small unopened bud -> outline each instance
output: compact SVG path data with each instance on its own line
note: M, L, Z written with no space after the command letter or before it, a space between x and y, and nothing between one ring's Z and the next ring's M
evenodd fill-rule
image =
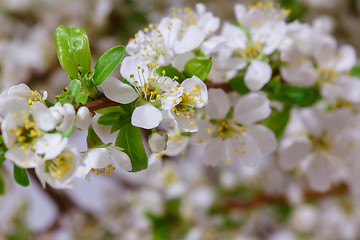
M82 106L82 107L79 108L76 114L75 121L75 127L76 127L82 130L88 129L91 123L91 119L92 119L89 111L87 107Z
M56 103L54 106L49 109L53 118L55 121L56 125L56 129L60 131L65 131L69 129L72 125L74 123L75 117L75 111L72 105L68 103L61 105L60 103Z
M155 153L158 153L166 149L167 145L167 138L168 138L166 133L162 132L156 132L154 133L153 133L149 136L149 140L148 141L151 151Z

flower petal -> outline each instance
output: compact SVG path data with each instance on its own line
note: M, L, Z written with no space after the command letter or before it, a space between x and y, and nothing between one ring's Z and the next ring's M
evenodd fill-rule
M262 125L251 125L247 128L246 132L254 138L263 154L269 154L275 151L277 147L277 141L274 134L271 130L266 127Z
M238 100L238 101L235 106L234 111L234 118L239 122L237 123L246 124L251 124L264 119L268 117L269 116L271 112L270 105L270 101L264 96L257 93L251 93Z
M279 151L279 159L280 167L284 170L291 170L295 168L300 162L300 161L305 159L307 156L310 150L311 146L309 142L304 139L298 139L298 140L291 138L285 138L281 143L281 145Z
M208 144L205 149L204 154L202 160L203 158L204 163L208 164L212 166L216 166L217 165L221 162L225 162L226 158L225 146L223 140L220 138L215 138L215 139L208 143Z
M130 159L127 154L123 152L118 148L112 147L108 147L110 148L107 148L111 155L113 160L118 166L120 168L126 171L130 171L132 168L131 162Z
M138 95L134 89L130 86L113 77L108 77L100 86L103 91L105 96L111 100L120 103L125 104L133 102L134 100L138 98Z
M32 114L36 123L39 128L45 131L49 131L55 128L55 121L50 111L45 104L38 102L34 102L32 108Z
M332 179L331 178L333 175L333 170L331 164L327 158L321 154L316 154L311 161L307 171L306 171L310 186L314 189L318 191L325 191L329 189L330 188Z
M0 110L0 116L5 117L9 113L21 113L22 111L29 112L29 105L25 99L18 97L14 96L10 96L3 99L1 99Z
M174 51L178 54L182 54L191 51L200 46L201 42L202 43L206 36L204 32L199 29L199 27L195 25L191 25L186 31L183 36L181 40L174 46Z
M134 126L140 127L145 129L149 129L157 127L162 120L162 112L151 104L152 103L146 103L146 104L139 107L136 107L132 115L131 120L131 124Z
M231 160L239 161L241 163L246 166L252 167L256 166L261 154L260 149L257 143L253 137L246 133L243 133L243 134L239 136L235 139L228 139L225 143L225 145L228 149L229 154Z
M340 72L344 72L350 70L356 63L356 52L354 48L352 46L348 45L344 45L339 48L338 59L335 66L335 71Z
M205 108L206 108L206 112L209 116L210 118L215 119L223 119L229 111L231 106L230 103L229 99L225 92L221 89L210 89L209 92L209 101Z
M251 90L254 91L260 90L270 79L271 78L272 70L269 64L265 62L256 60L254 60L248 67L244 78L246 86Z

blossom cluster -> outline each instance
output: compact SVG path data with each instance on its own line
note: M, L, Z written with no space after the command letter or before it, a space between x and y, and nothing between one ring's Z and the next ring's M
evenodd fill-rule
M360 140L357 133L359 116L360 86L356 53L352 46L338 44L335 38L318 26L301 23L297 21L286 22L290 11L283 9L271 2L259 3L248 6L238 4L234 7L236 23L220 23L220 19L207 10L204 4L197 4L194 10L187 8L175 10L156 24L151 24L136 33L126 46L117 46L103 53L92 70L89 42L84 29L61 26L55 31L55 44L61 66L69 76L70 83L55 100L56 104L48 100L45 92L33 91L24 84L13 86L1 94L0 118L1 124L1 153L6 160L23 169L33 168L41 181L57 188L71 187L74 177L87 178L91 173L108 174L118 168L134 172L146 169L149 164L147 155L154 153L160 158L165 155L175 156L185 152L189 144L202 151L202 162L212 166L223 165L256 167L262 158L275 158L282 171L306 176L308 184L313 190L326 191L335 183L345 182L356 195L360 190L356 183L360 165L357 159ZM87 143L89 148L81 153L69 144L74 128L88 131ZM95 124L110 126L108 134L117 132L116 142L104 144L104 135L93 130ZM120 63L121 80L109 76ZM148 144L144 144L142 133L147 133Z

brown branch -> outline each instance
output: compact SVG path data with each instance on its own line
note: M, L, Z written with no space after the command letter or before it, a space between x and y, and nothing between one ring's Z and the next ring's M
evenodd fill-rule
M112 106L119 106L122 104L113 101L109 99L104 95L101 95L99 98L84 105L85 106L89 109L90 112L93 112L100 109ZM233 91L228 83L207 83L207 87L210 88L218 88L222 89L226 92L228 92Z
M236 209L244 209L257 207L262 205L280 202L284 202L284 203L288 202L288 198L284 195L267 195L263 193L249 199L240 199L240 198L228 200L219 206L218 209L224 211L230 211ZM323 192L318 192L310 190L304 192L304 201L310 201L320 199L326 197L333 196L344 195L348 193L348 186L344 184L340 184L335 186L327 191Z

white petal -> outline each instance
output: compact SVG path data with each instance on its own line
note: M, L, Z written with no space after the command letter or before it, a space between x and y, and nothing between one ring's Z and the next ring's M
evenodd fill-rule
M11 87L8 92L8 95L12 95L21 97L25 97L29 95L32 91L26 84L22 83Z
M211 53L216 52L219 48L219 47L223 46L226 42L226 38L222 36L215 36L205 41L201 46L201 50L205 55L209 55Z
M158 26L158 30L160 31L162 35L164 40L164 45L165 43L166 47L170 49L173 48L175 41L178 39L179 35L179 31L181 27L182 22L181 20L176 18L172 18L166 17L161 20ZM170 25L171 22L171 27ZM170 26L170 30L169 28Z
M18 128L17 123L14 119L14 117L10 114L8 114L1 124L1 126L2 136L5 144L9 149L14 144L16 140L16 136L12 133L11 134L11 129L15 129L14 130Z
M182 131L187 132L197 132L198 130L198 125L196 124L196 120L192 118L189 119L183 116L175 116L176 121L178 126Z
M272 72L272 70L269 64L265 62L256 60L254 60L248 67L245 76L244 80L246 85L249 89L254 91L259 90L270 80Z
M316 154L311 161L309 167L306 172L311 188L312 188L318 191L325 191L329 189L331 185L331 178L333 174L333 170L332 169L331 164L328 159L325 158L325 156L321 156L320 154Z
M36 144L36 153L40 154L44 154L43 160L53 159L56 158L65 148L66 147L68 142L68 138L64 138L58 133L55 133L51 134L46 134L39 139Z
M336 40L331 36L326 35L322 35L316 40L318 41L317 46L314 50L314 56L318 65L320 69L330 69L334 67L336 63Z
M174 60L172 62L172 66L174 67L181 72L184 70L184 67L187 62L191 59L195 57L195 54L192 52L188 52L183 54L175 56Z
M221 119L225 118L231 107L229 99L225 92L221 89L210 89L209 92L209 101L207 105L206 106L206 112L209 116L210 118L217 119Z
M89 161L88 162L91 167L92 168L97 169L104 168L108 165L113 163L111 159L110 154L107 148L93 148L88 151L84 157L85 157L85 161Z
M87 107L83 106L79 108L76 114L75 121L75 127L80 129L83 130L88 129L92 121L92 120L89 109Z
M277 147L277 141L274 134L271 130L266 127L262 125L251 125L247 128L246 132L254 138L263 154L269 154L275 151Z
M18 147L14 147L16 148L8 149L5 153L5 158L8 160L12 161L18 166L22 168L32 168L36 166L39 160L35 154L29 149L28 148L29 152L27 155L24 150Z
M148 142L150 148L153 153L158 153L164 150L166 150L165 149L167 145L166 138L166 134L161 134L154 132L156 133L152 133L149 137Z
M131 124L134 126L140 127L145 129L149 129L157 127L162 120L162 112L158 109L150 104L151 103L146 103L146 104L139 107L136 107L132 115L131 120Z
M242 18L243 18L247 11L245 6L242 4L235 4L234 9L235 15L238 22L240 22Z
M340 72L344 72L350 70L356 63L356 52L354 48L352 46L348 45L344 45L339 48L338 59L335 66L335 71Z
M200 108L207 104L208 100L208 93L207 88L205 83L201 81L198 77L194 76L191 78L189 78L183 81L180 86L184 88L183 92L185 93L189 92L194 99L195 102L193 103L196 108ZM193 89L194 89L196 88L198 89L197 94L198 92L198 96L195 96L194 93Z
M234 111L234 118L239 122L237 123L246 124L251 124L264 119L268 117L269 116L271 112L270 105L270 101L264 96L257 93L250 93L242 98L238 100L238 101L235 106Z
M0 110L0 116L5 117L9 113L21 113L22 111L29 112L29 105L25 99L18 97L14 96L10 96L3 99L1 99Z
M144 63L142 59L136 56L127 56L129 57L125 57L121 65L120 72L123 77L124 78L130 82L137 81L143 86L144 84L144 79L147 80L149 76L149 70L148 66Z
M227 22L225 22L223 26L223 27L221 35L224 36L227 40L227 45L229 46L231 50L244 49L246 45L247 38L243 30L238 27L234 26L234 25Z
M311 148L311 146L308 141L299 139L299 140L288 138L290 139L284 139L281 143L281 145L279 151L279 162L282 169L287 170L291 170L298 166L301 160L304 160L307 156Z
M205 149L204 153L203 158L204 163L208 164L212 166L216 166L217 165L221 162L225 162L226 161L226 157L225 146L223 140L220 138L216 138L209 142Z
M286 30L286 25L284 21L279 21L281 22L277 22L271 29L272 30L269 37L267 38L266 39L265 45L263 51L264 54L268 55L275 51L283 40L285 36Z
M49 110L45 104L38 102L34 102L32 108L32 114L36 123L39 128L45 131L49 131L55 128L55 121L51 114L50 110Z
M130 159L127 154L118 149L113 147L109 147L108 150L110 152L114 162L122 169L126 171L130 171L132 168L131 162Z
M243 133L243 134L239 136L235 139L228 139L225 143L225 145L228 149L228 151L230 155L230 159L233 161L238 161L242 164L246 166L253 167L255 167L260 158L261 154L260 149L257 143L253 137L246 133Z
M195 25L191 25L186 31L184 35L180 41L174 46L174 51L178 54L182 54L191 51L200 46L200 45L205 38L205 36L204 32L199 29L199 27Z
M72 124L74 123L75 119L75 112L74 107L70 104L67 103L62 106L63 110L62 112L63 114L63 120L57 128L57 130L61 131L65 131L69 129Z
M103 91L105 96L111 100L120 103L125 104L133 102L134 100L138 98L138 95L134 89L130 86L113 77L108 77L100 86Z
M180 154L187 146L189 142L190 138L188 137L184 137L183 139L175 140L177 141L168 140L167 145L167 149L166 147L165 154L168 156L176 156Z

